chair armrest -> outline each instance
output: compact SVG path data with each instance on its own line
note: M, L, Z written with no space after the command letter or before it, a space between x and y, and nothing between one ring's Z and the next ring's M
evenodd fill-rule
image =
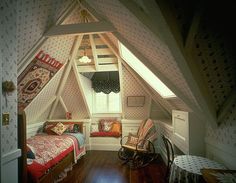
M123 140L127 138L128 139L129 136L128 135L123 137L122 137L120 141L120 142L121 147L123 144ZM127 140L125 141L127 142Z

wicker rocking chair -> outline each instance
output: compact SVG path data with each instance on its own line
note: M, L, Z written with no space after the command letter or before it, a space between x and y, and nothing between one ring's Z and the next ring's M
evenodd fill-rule
M154 146L153 142L156 140L157 136L157 132L154 124L152 120L148 119L147 121L143 121L140 125L140 126L136 135L131 134L131 132L128 136L124 136L120 141L121 147L118 152L118 157L126 163L130 165L130 167L135 169L147 166L148 164L156 158L156 155Z

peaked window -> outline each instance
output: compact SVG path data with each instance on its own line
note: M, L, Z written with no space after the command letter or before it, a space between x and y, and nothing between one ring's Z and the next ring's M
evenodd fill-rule
M140 61L137 57L120 42L119 43L119 48L120 54L123 60L132 68L157 92L164 98L168 98L175 97L177 96L154 74Z

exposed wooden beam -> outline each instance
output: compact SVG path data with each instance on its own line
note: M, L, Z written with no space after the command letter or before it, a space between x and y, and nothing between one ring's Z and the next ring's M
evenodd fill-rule
M46 42L48 38L43 36L41 36L37 42L35 44L27 53L23 58L19 61L17 70L17 74L20 75L27 66L32 60L35 56L36 54L44 43ZM61 15L57 20L55 24L57 25L61 24L76 7L76 1L72 1L72 2Z
M119 73L118 71L119 75L120 91L120 95L121 99L123 99L124 95L123 86L123 77L122 64L122 60L119 56L118 59L118 67ZM125 111L124 113L125 106L125 102L124 104L123 100L120 100L120 106L122 107L121 112L122 110L122 115L121 113L122 118L125 118Z
M100 22L92 22L75 24L57 25L54 26L49 29L44 35L45 37L58 36L72 35L87 34L94 34L107 32L111 32L115 31L115 30L114 26L110 23L106 21L102 21Z
M93 112L91 111L90 110L90 109L88 105L88 103L85 96L85 91L84 91L80 77L80 74L77 67L75 59L72 66L72 67L75 74L77 83L79 87L83 100L87 111L88 111L89 117L90 118L92 117L91 113Z
M144 25L150 29L161 41L165 42L165 38L164 33L166 29L165 24L167 23L163 21L161 22L156 22L154 18L155 17L151 18L148 13L157 13L159 13L154 11L156 11L155 8L156 5L154 5L152 12L148 11L149 12L147 13L141 9L135 1L119 0L121 4L125 6L140 22L144 23ZM151 6L153 6L153 1L155 2L155 0L147 0L149 1L142 1L144 5L147 4L151 3L150 7Z
M195 35L196 35L199 28L200 23L202 15L202 11L204 10L198 9L200 10L196 10L192 19L192 20L187 36L184 44L185 50L193 49L192 48L196 46L194 45L193 45L195 37Z
M97 71L95 67L96 66L91 65L87 66L77 66L78 73L79 72L99 72L114 71L118 71L118 64L109 64L107 65L99 65L99 67Z
M77 1L81 6L89 11L92 18L95 20L101 21L105 19L101 16L101 15L96 12L94 8L93 8L84 0L83 1L77 0Z
M62 97L60 95L59 99L59 103L60 102L65 112L68 112L68 110L66 106Z
M225 101L221 107L218 112L217 120L217 124L220 125L220 124L224 119L226 115L229 111L231 108L234 103L235 105L236 99L236 87L234 87L231 92L230 94Z
M196 52L198 50L194 49L197 47L194 44L195 34L196 36L199 26L203 10L198 8L194 14L186 39L182 46L182 51L185 57L185 60L188 66L193 78L195 81L201 95L198 99L203 100L204 100L205 104L203 103L202 109L203 108L204 109L208 108L208 111L211 111L211 116L215 118L213 118L211 123L212 127L216 128L216 122L212 122L215 121L216 116L216 112L215 105L213 101L210 93L208 87L205 86L209 83L206 83L202 74L202 73L198 71L200 70L199 66L196 61L197 60L199 59ZM196 92L195 96L197 94L197 90Z
M137 4L132 1L118 0L127 8L146 26L150 29L150 31L154 33L158 38L163 37L165 42L168 46L177 64L187 83L193 95L197 100L198 104L201 108L200 110L197 105L189 101L189 99L184 96L180 92L175 89L177 88L170 87L176 95L180 97L188 106L200 116L204 115L206 119L210 122L213 127L216 127L216 113L213 106L210 106L206 101L190 69L180 47L170 29L158 5L154 0L150 0L147 2L143 1L145 6L149 12L152 12L152 17L149 17L151 21L142 20L142 16L144 12L137 8ZM169 88L168 83L163 80L166 84Z
M119 51L116 46L112 43L106 34L99 34L100 37L103 41L112 51L117 57L118 59L120 56Z
M99 58L97 59L99 64L103 65L104 64L114 64L118 62L116 57L109 58L107 57L105 58Z
M66 66L66 67L62 76L63 76L60 83L59 84L56 95L57 97L57 98L53 104L53 105L49 114L49 119L51 119L53 115L59 101L65 85L66 83L66 81L68 77L71 70L74 59L75 58L79 47L82 41L83 35L80 36L75 38L75 40L73 46L71 50L71 57L69 61Z
M89 38L91 46L93 57L96 71L97 70L99 70L98 59L96 48L93 37L93 35L89 35Z

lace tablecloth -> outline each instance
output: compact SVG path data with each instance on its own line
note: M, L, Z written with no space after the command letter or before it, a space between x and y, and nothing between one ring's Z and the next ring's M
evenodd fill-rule
M203 167L204 168L225 169L226 168L222 165L218 163L203 157L187 155L180 155L182 156L178 156L175 158L171 168L171 171L169 181L171 183L179 182L194 183L202 182L203 179L200 171Z

